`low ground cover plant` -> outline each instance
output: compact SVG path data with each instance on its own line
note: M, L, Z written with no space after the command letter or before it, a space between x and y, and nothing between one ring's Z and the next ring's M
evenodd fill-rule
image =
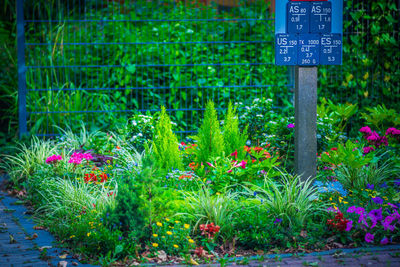
M30 144L17 146L15 155L6 155L3 166L10 175L11 186L28 191L25 199L34 209L38 224L47 228L58 237L60 242L91 262L109 265L117 261L121 264L148 262L183 262L194 264L240 253L254 254L258 251L286 251L296 252L313 251L332 248L390 244L399 242L400 206L400 129L395 127L375 128L371 125L358 127L358 135L342 139L333 134L319 146L318 161L318 177L308 180L291 174L294 124L290 116L268 115L272 121L255 121L261 127L253 128L250 124L242 125L241 112L230 105L225 115L219 117L211 100L207 105L200 130L196 136L179 141L173 131L173 123L164 107L150 118L135 115L135 130L101 133L89 133L82 129L78 135L66 130L62 137L52 140L32 139ZM342 119L328 120L333 131L343 131L345 127ZM329 112L338 112L325 109L324 117L334 117ZM265 98L249 102L258 106ZM140 135L140 129L147 129L145 137ZM253 107L245 112L257 112Z

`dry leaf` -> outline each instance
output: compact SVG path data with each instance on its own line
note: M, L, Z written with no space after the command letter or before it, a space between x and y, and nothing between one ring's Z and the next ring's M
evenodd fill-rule
M37 238L39 236L37 235L39 234L35 233L30 237L25 237L26 240L32 240Z
M51 246L43 246L39 248L39 251L43 251L45 249L50 249L53 247Z
M46 228L42 226L34 226L33 229L38 230L45 230Z
M66 267L68 263L67 261L62 261L58 262L58 263L57 267Z
M195 265L200 265L192 258L190 258L190 264Z
M74 266L78 266L78 263L76 262L72 262L73 267Z
M59 258L62 259L67 259L65 258L69 255L67 254L62 254L64 255L59 255Z
M167 261L167 255L165 251L161 250L157 252L157 254L158 258L162 261Z

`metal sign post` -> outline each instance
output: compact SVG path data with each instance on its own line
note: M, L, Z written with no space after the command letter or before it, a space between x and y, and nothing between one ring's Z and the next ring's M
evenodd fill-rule
M275 31L275 65L282 65L295 66L295 172L304 179L316 176L317 150L316 128L317 114L317 103L318 65L342 65L342 54L343 0L276 0Z

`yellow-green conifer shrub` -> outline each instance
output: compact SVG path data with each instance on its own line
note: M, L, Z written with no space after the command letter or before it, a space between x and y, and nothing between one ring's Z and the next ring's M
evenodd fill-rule
M170 168L182 169L182 164L179 153L179 147L178 140L175 134L173 133L171 125L171 121L168 115L164 106L162 106L161 111L158 122L156 123L154 136L153 139L153 150L157 163L158 167L167 170L172 169Z
M233 108L231 102L229 102L228 109L225 117L223 129L223 133L225 144L225 151L227 155L233 153L236 149L239 158L243 158L245 156L245 152L244 147L248 138L247 131L248 126L244 129L242 133L240 133L238 116L236 112L236 108Z
M223 136L220 129L216 110L212 101L208 101L205 112L203 121L196 138L198 142L197 158L198 162L206 162L215 157L222 156L224 149L224 141Z

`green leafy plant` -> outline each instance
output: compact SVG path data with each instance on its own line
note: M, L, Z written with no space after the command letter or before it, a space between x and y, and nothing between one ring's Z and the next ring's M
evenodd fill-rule
M225 148L223 136L221 132L217 115L214 105L213 101L208 101L205 112L203 121L198 133L197 137L194 137L197 142L198 147L197 154L197 160L200 164L202 162L204 163L215 157L222 156Z
M400 114L395 111L397 110L393 109L390 109L386 108L385 104L384 104L371 108L367 107L366 109L369 113L362 112L364 113L361 113L362 118L366 121L366 124L372 126L377 129L381 132L385 132L387 128L395 126L400 125Z
M225 241L232 241L235 234L235 215L240 207L236 201L237 194L226 192L223 194L219 194L212 195L211 190L206 187L202 187L196 192L183 192L186 204L186 212L177 214L194 222L194 230L197 230L200 225L203 224L213 223L216 225L220 226L220 230L217 236L220 234Z
M228 154L237 151L239 158L244 158L245 152L243 148L246 144L247 138L247 131L248 125L241 132L239 129L239 121L238 116L236 112L236 106L234 109L231 102L229 102L227 112L223 123L223 136L225 143L225 152Z
M180 158L178 141L176 135L172 132L170 119L166 112L166 110L164 106L161 107L161 112L155 127L155 131L153 141L153 152L158 166L163 169L168 170L173 168L182 169L182 162Z

